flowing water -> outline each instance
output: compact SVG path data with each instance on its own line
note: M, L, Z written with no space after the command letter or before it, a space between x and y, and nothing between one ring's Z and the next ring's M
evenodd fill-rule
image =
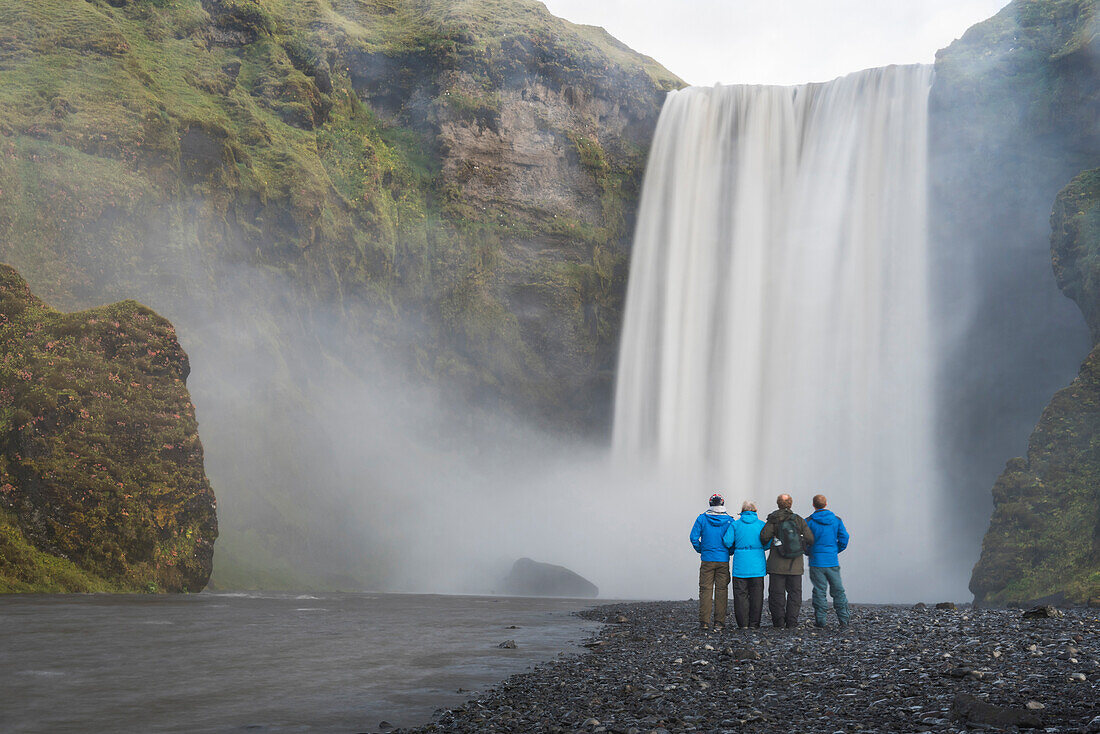
M932 388L936 362L931 336L926 225L927 103L933 70L925 65L871 69L826 83L793 87L721 86L673 91L665 102L650 155L634 242L616 396L614 442L617 454L628 461L684 468L685 476L704 468L708 482L684 489L702 495L720 489L736 510L743 498L755 499L765 515L781 491L795 495L797 513L809 514L811 495L824 492L853 535L851 549L841 558L851 592L866 600L908 600L924 594L960 592L969 569L938 555L936 515L944 510L933 442Z
M188 596L98 595L0 597L0 732L375 732L383 720L402 727L427 722L437 707L454 706L500 680L563 651L571 651L597 627L570 614L587 603L574 600L362 594L272 595L201 595ZM515 639L517 649L499 649L499 642Z

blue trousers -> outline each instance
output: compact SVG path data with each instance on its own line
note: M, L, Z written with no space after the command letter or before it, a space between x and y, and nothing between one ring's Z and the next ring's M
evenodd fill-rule
M849 623L850 615L848 602L841 578L839 566L826 568L810 566L809 575L813 587L812 598L816 626L822 626L826 625L828 606L826 595L827 590L832 597L834 609L840 625L845 626Z

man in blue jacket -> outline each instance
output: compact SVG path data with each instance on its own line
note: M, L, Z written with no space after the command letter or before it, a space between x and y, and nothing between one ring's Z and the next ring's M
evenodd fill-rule
M690 535L691 544L701 558L699 577L700 603L699 610L700 627L704 630L709 630L711 625L711 615L713 603L713 622L715 629L720 630L724 627L728 601L728 587L730 583L729 551L723 541L723 536L732 519L725 511L724 500L720 493L710 496L708 511L700 515L695 522Z
M772 544L770 539L765 545L760 538L765 523L758 518L756 504L745 500L739 518L730 523L723 538L724 543L732 550L733 569L734 612L738 628L759 628L762 615L764 579L766 568L765 549Z
M842 519L826 508L827 498L819 493L812 499L815 512L805 519L813 534L814 542L806 552L809 557L809 574L813 589L812 596L816 627L825 627L828 608L826 595L827 589L833 600L833 605L841 628L847 627L850 620L848 601L842 584L838 556L848 546L849 536Z

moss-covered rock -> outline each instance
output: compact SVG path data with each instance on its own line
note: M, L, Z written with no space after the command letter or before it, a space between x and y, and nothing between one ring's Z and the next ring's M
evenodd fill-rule
M201 591L209 578L217 529L214 497L203 470L203 451L185 382L190 366L169 322L133 300L77 313L59 313L42 304L13 269L0 264L0 591L87 591L98 590Z

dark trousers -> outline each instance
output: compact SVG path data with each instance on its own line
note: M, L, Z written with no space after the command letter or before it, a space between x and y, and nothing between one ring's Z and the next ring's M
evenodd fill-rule
M769 609L773 624L776 628L796 628L801 604L802 586L802 575L782 574L769 574Z
M733 578L734 607L735 617L738 628L753 627L759 627L762 613L764 581L763 576L753 578Z

